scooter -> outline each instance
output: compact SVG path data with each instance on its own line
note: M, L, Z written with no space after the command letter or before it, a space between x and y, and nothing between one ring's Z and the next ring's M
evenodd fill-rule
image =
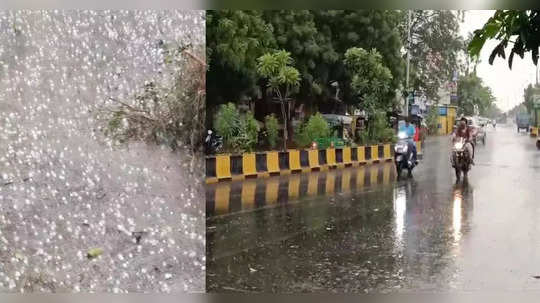
M394 161L396 166L397 174L398 178L399 178L403 169L407 169L409 178L412 174L412 171L416 165L415 161L413 157L412 147L408 146L410 145L409 138L405 132L398 132L398 140L395 145L394 150Z
M452 158L454 166L456 177L459 181L462 173L465 179L467 175L471 168L472 161L471 156L467 151L465 147L466 142L465 138L459 137L454 144L452 152Z
M213 154L220 151L223 146L223 140L221 136L214 135L212 131L208 129L208 133L205 139L205 150L206 154Z

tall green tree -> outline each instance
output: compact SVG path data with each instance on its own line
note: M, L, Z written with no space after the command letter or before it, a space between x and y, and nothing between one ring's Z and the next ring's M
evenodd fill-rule
M297 91L300 83L300 74L296 68L292 66L293 62L289 52L281 50L273 53L268 53L262 56L258 60L257 71L260 77L267 80L267 86L273 95L276 101L280 103L284 127L283 128L283 149L286 150L288 137L288 126L290 119L290 105L289 107L290 96Z
M351 48L345 52L344 62L351 79L351 89L356 97L353 99L358 106L371 114L378 110L386 111L391 104L388 99L384 98L391 89L392 75L390 71L383 63L382 57L378 51L374 49L368 51L362 48Z
M478 108L478 113L482 116L486 116L495 109L492 107L495 106L495 98L492 93L490 88L484 85L482 79L472 72L471 74L460 77L458 81L458 106L459 104L458 114L469 115L475 115L475 108Z
M410 33L411 37L410 51L411 73L410 84L413 89L422 91L431 99L436 98L438 90L445 82L451 80L454 71L460 70L465 62L461 62L459 58L463 51L463 40L459 32L459 24L462 13L458 11L442 10L413 10L411 13ZM403 44L407 46L408 32L408 12L404 11L401 15L400 28L401 37Z
M495 39L500 41L498 45L492 50L489 59L489 63L492 64L496 56L506 59L507 53L507 48L511 47L508 57L509 68L512 68L513 59L516 54L523 59L527 52L530 52L532 61L536 65L538 62L540 42L540 10L497 10L491 18L486 22L482 28L475 31L474 36L469 45L469 52L471 56L478 57L486 41L491 39Z

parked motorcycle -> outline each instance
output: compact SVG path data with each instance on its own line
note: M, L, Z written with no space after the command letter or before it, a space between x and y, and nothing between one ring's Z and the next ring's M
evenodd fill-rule
M219 152L223 146L223 140L221 136L214 135L212 131L208 129L208 133L205 139L205 153L208 154L213 154Z
M454 144L452 152L452 158L454 166L456 177L459 181L462 173L466 179L468 173L471 168L472 160L471 156L465 147L466 142L465 138L458 137Z
M412 171L416 164L413 158L413 154L412 149L409 145L410 144L410 140L405 132L398 132L398 140L395 145L394 150L394 160L396 167L398 179L400 177L402 170L407 169L409 176L412 176Z

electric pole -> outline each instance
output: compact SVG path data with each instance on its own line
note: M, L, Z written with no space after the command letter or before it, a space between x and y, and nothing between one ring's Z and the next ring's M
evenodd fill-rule
M409 94L410 96L409 87L409 80L410 62L410 58L411 38L411 12L412 11L408 10L408 29L407 38L407 57L406 78L406 89L407 95L405 101L405 111L404 109L405 117L409 115L408 111L409 105Z

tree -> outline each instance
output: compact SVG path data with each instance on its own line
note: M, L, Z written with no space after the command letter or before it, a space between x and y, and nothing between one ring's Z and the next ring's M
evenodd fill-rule
M260 76L268 81L267 86L280 104L284 126L283 129L283 147L285 151L287 147L288 132L287 125L290 118L290 112L288 104L290 95L298 89L300 81L300 74L297 69L292 66L293 62L289 52L283 50L272 53L268 53L258 58L257 71Z
M392 76L391 72L383 63L382 57L378 51L374 49L367 51L362 48L352 48L346 51L344 62L347 69L351 77L351 88L354 93L356 104L371 114L378 110L387 110L391 103L385 97L391 88Z
M534 105L534 101L533 97L536 95L540 95L540 85L536 84L535 85L529 84L524 90L524 99L523 104L526 108L529 113L533 112Z
M384 100L395 100L395 91L403 87L403 83L405 79L405 63L401 55L402 43L398 28L401 16L399 12L394 10L321 10L313 12L319 33L331 41L333 49L340 55L339 60L324 69L328 74L327 79L339 82L342 98L345 103L355 103L350 84L351 78L343 62L345 52L352 47L359 47L370 50L376 48L392 75L390 87Z
M207 12L206 26L207 32L207 55L209 59L208 82L208 102L214 104L224 103L230 100L238 100L245 95L256 95L258 91L257 79L259 79L256 71L257 61L259 57L275 48L275 41L272 26L264 21L261 11L221 10Z
M319 32L314 15L310 10L268 10L263 12L263 17L266 22L272 25L275 39L278 49L283 49L289 51L302 77L298 95L300 99L307 99L314 96L320 96L323 92L323 87L329 83L328 72L324 72L328 65L338 61L339 55L334 50L330 40Z
M392 75L390 71L382 62L382 57L377 50L373 49L369 52L361 48L352 48L346 51L344 62L347 69L351 77L351 88L355 97L354 99L359 107L365 110L370 118L375 117L375 113L383 111L386 112L392 104L391 100L385 98L391 89ZM373 138L377 125L370 123L368 125L369 138Z
M410 52L411 72L411 87L424 92L428 98L433 99L437 98L438 89L446 82L450 80L454 72L460 70L462 63L459 59L459 54L463 52L463 40L459 32L459 24L460 12L445 10L413 10L411 13L411 24L410 28L411 36ZM408 42L408 14L406 10L401 16L400 28L401 38L405 46Z
M458 96L459 114L468 115L475 115L475 109L478 109L478 113L483 116L486 116L490 111L493 112L493 106L495 106L495 97L493 96L490 88L484 85L482 79L475 74L471 74L460 77L458 81Z
M509 68L511 69L514 56L516 54L522 58L524 58L525 53L530 51L532 61L536 66L538 62L540 42L540 10L530 10L526 11L510 10L497 10L493 16L487 21L481 29L476 30L468 48L470 55L474 57L479 57L482 48L487 40L491 39L495 39L500 41L498 45L492 50L489 59L489 63L492 64L496 56L506 59L506 50L511 42L512 48L508 56L508 60Z

